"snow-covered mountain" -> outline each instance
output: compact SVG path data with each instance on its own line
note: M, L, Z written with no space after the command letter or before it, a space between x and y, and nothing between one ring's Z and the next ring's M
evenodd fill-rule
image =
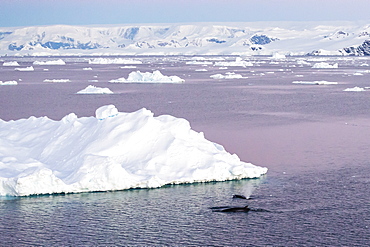
M370 22L267 22L239 23L204 23L182 24L151 24L129 25L99 26L72 26L64 25L44 26L0 28L0 55L130 55L176 55L180 54L193 55L197 54L210 55L270 55L276 53L288 55L370 55Z

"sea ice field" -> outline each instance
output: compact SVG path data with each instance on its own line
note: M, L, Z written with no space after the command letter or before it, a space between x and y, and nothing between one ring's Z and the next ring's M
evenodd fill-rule
M268 245L287 246L307 245L364 246L370 241L369 224L370 203L365 199L369 196L370 97L370 59L366 57L292 57L266 56L246 57L224 56L132 56L121 57L2 57L0 64L0 206L0 240L4 243L26 245L147 245L264 246ZM247 213L215 213L211 208L227 206L245 206L247 203L253 209ZM231 198L233 194L243 194L248 200ZM89 191L110 191L102 193L64 194ZM126 149L128 153L120 154L119 149Z

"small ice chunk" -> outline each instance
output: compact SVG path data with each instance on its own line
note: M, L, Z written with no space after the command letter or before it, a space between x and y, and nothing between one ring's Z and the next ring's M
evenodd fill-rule
M4 61L3 66L20 66L17 61L11 61L7 62L5 62Z
M328 64L330 63L323 62L319 62L321 63L315 63L312 67L312 68L327 69L334 68L338 68L338 63L336 63L332 65Z
M76 94L113 94L113 92L108 88L102 88L91 85L88 86L84 89L77 92Z
M348 88L342 91L353 92L358 92L367 91L363 88L359 87L355 86L357 87L349 88Z
M7 85L18 85L17 81L3 81L5 82L0 81L0 86Z

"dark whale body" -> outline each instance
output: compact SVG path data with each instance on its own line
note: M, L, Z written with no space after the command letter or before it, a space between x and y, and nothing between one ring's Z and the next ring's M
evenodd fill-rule
M233 207L222 209L221 208L220 212L246 212L250 211L250 207L249 209L248 205L244 207Z
M234 193L233 198L244 199L248 199L246 197L242 195L235 194Z

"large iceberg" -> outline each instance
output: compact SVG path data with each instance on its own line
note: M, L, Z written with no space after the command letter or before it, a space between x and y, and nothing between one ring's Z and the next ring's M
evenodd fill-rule
M154 117L152 112L144 108L132 113L125 113L119 112L114 105L107 105L96 110L96 117L84 117L78 118L73 112L59 121L55 121L46 117L22 119L14 121L0 121L0 196L24 196L42 194L121 190L133 188L156 188L168 184L175 184L214 181L220 181L259 177L267 172L267 168L260 167L241 161L237 155L228 153L222 146L205 139L203 133L199 133L192 130L187 120L167 115Z
M157 71L153 71L153 73L147 72L134 71L129 74L127 79L123 78L114 79L109 81L111 83L180 83L184 82L184 80L177 76L167 76L163 75L160 71L156 70Z

